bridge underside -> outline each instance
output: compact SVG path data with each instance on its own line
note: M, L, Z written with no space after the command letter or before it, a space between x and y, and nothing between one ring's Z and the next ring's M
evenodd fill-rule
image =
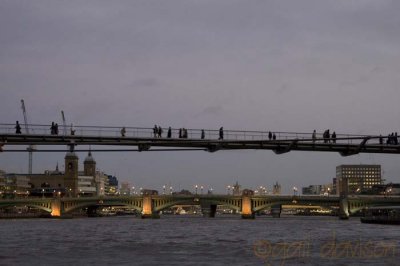
M362 153L377 153L400 154L400 145L388 145L373 143L368 145L368 141L374 140L379 137L352 138L350 143L346 143L349 139L343 139L341 143L339 138L335 143L325 143L322 138L315 141L308 139L265 140L222 140L178 139L156 138L122 137L73 136L45 135L0 134L0 142L4 145L65 145L73 149L78 145L97 145L138 147L136 150L130 149L128 151L150 151L156 147L170 150L174 148L189 149L197 149L212 152L223 150L253 149L266 150L272 150L277 154L281 154L293 151L305 151L338 152L343 156L347 156ZM101 149L101 151L125 151L122 148L113 150L109 149ZM3 148L3 152L13 151ZM41 150L49 152L58 150Z

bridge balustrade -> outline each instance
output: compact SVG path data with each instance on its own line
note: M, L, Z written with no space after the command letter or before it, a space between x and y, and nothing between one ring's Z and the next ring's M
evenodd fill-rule
M74 125L73 128L75 132L73 136L116 137L121 137L121 131L122 127L108 126L86 126ZM224 130L224 140L242 140L249 141L264 140L269 140L269 131L254 131L232 130ZM284 132L270 131L276 135L276 140L299 140L308 142L312 142L312 133L290 132ZM142 138L156 138L153 132L153 128L137 127L125 127L125 137ZM367 135L343 134L337 134L336 141L338 142L350 144L359 144L361 139L368 137ZM30 135L51 135L50 129L51 125L35 124L28 124ZM0 134L15 134L15 124L0 124ZM219 139L219 129L205 129L205 139ZM188 139L201 139L201 129L187 129L188 133ZM63 136L65 131L67 136L71 136L71 126L58 125L59 136ZM172 138L175 139L179 138L179 128L172 128ZM323 134L318 132L316 136L319 144L323 141ZM163 139L167 137L168 128L162 128L163 132L162 137ZM375 139L371 139L369 142L379 143L379 141L376 135ZM25 128L22 124L22 134L25 134Z

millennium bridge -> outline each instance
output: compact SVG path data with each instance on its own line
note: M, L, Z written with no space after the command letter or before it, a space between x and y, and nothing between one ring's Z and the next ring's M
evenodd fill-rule
M92 151L116 152L129 151L173 151L202 150L210 152L215 152L221 150L255 149L260 150L271 150L277 154L281 154L293 151L309 151L338 152L343 156L347 156L362 153L375 153L400 154L400 145L385 144L392 138L390 136L370 135L337 134L333 139L332 136L327 137L322 133L316 133L313 137L313 133L283 132L257 131L217 130L187 129L184 137L179 133L182 129L172 128L163 128L160 135L154 132L154 128L123 127L76 126L72 127L60 126L59 134L51 134L50 125L40 125L30 124L19 134L15 134L15 124L0 124L0 151L7 152L26 152L28 149L14 149L6 147L17 145L29 145L28 152L49 152L66 151L66 149L59 150L55 149L38 149L37 146L64 146L73 151L87 151L89 145L108 148L92 149ZM76 145L86 147L80 150L75 150Z

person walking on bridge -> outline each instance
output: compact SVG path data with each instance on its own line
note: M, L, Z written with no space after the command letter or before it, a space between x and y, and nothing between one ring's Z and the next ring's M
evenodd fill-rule
M54 122L52 122L51 126L50 130L51 128L51 135L54 135L55 133L55 126Z
M158 129L157 125L155 125L153 129L153 134L155 139L157 137Z
M224 136L224 133L223 128L222 126L219 130L219 140L223 140Z
M21 127L18 120L17 122L16 120L16 127L15 125L16 133L17 134L21 134Z
M125 137L126 131L125 127L124 126L121 130L121 136L124 137Z
M205 132L203 128L201 131L201 139L205 139Z
M161 138L162 136L163 130L161 126L159 126L157 131L158 133L158 137Z
M336 143L336 135L335 130L332 134L331 139L332 137L332 143Z
M171 127L169 127L167 133L167 138L171 138L172 136L172 131Z
M312 134L312 140L314 144L316 140L316 130L314 130Z

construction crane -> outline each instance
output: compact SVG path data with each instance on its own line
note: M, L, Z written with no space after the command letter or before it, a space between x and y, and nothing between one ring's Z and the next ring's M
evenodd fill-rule
M32 157L33 153L31 152L37 148L33 145L29 145L27 149L29 152L29 165L28 172L30 176L32 173ZM25 128L26 132L26 134L29 134L29 129L28 122L25 105L23 99L21 99L21 103L23 112Z
M65 137L67 134L67 127L65 117L63 110L61 110L62 119L63 123L63 133Z

